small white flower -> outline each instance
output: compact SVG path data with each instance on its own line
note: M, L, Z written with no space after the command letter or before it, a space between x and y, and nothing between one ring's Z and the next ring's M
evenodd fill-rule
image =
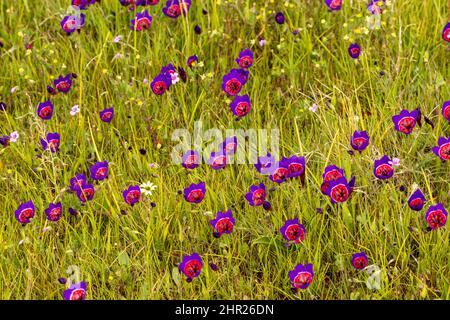
M159 167L160 166L156 163L150 163L149 166L150 169L155 169Z
M11 93L13 93L20 87L16 86L12 88L11 89Z
M24 243L24 239L23 239L19 241L19 245L22 245Z
M317 111L318 105L314 103L310 108L309 106L309 109L310 111L315 113Z
M71 109L70 114L71 116L75 116L78 112L79 114L80 109L78 105L74 105Z
M259 41L259 45L262 47L266 44L266 40L264 39L260 39Z
M141 193L145 195L151 196L153 191L157 188L157 186L150 182L146 182L139 186L141 190Z
M398 158L393 158L392 161L389 161L389 165L390 164L397 167L400 165L400 159Z
M18 132L16 131L14 131L14 132L10 134L10 142L16 142L18 140L19 136Z
M122 37L122 35L119 35L117 36L113 39L114 44L115 43L119 43L121 41Z
M149 82L147 78L144 78L143 81L144 84L148 84Z
M171 74L172 84L176 84L180 80L179 76L177 72L175 72Z

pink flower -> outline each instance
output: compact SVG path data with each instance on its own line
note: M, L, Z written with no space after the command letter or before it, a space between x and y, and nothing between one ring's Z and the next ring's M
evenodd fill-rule
M393 158L392 161L389 161L389 165L390 164L397 167L400 165L400 159L398 158Z
M14 132L10 134L10 142L16 142L18 140L19 136L18 132L16 131L14 131Z
M80 109L78 105L74 105L71 109L70 114L72 115L70 116L75 116L78 112L79 114Z
M122 37L122 35L119 35L117 36L113 39L114 44L115 43L119 43L121 41Z

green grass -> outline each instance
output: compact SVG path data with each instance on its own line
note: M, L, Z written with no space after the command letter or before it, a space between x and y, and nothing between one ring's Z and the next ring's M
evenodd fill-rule
M364 34L357 31L365 26L366 1L346 0L342 11L329 13L322 1L264 1L194 1L187 19L170 20L160 12L165 1L148 9L154 20L149 31L136 33L128 28L134 15L114 0L106 0L87 9L85 26L81 33L66 37L58 25L70 1L46 1L26 0L17 2L3 1L0 5L0 37L6 45L0 52L0 100L7 102L8 112L0 112L0 135L19 131L19 141L0 151L0 298L5 299L61 299L65 286L58 283L58 277L67 277L67 268L75 264L88 285L87 299L450 299L450 251L448 226L426 234L425 211L414 212L404 203L415 182L424 192L430 205L440 201L449 209L449 167L425 148L435 146L439 136L449 136L450 127L439 111L443 102L449 99L449 48L440 37L449 15L446 0L395 1L382 16L383 28ZM172 132L178 128L192 129L195 121L202 120L204 128L280 129L281 155L301 154L307 158L306 184L303 188L298 180L287 181L268 194L274 211L249 206L243 197L250 186L263 180L269 188L275 185L249 165L233 165L216 172L205 164L188 174L181 166L171 164ZM234 60L239 52L249 46L254 52L256 61L250 71L250 79L241 93L249 93L253 106L249 115L236 123L220 85L222 76L236 66ZM356 175L357 188L349 202L334 206L320 191L322 169L333 163L345 169L347 176ZM95 161L110 161L110 178L97 184L95 198L83 208L75 195L65 192L72 175L86 173ZM185 67L187 57L196 53L205 66L188 71L188 82L175 84L163 97L156 97L142 80L155 78L162 66L171 63ZM47 99L46 85L55 77L71 72L78 74L70 93L50 97L56 109L52 120L44 122L35 115L36 104ZM390 117L403 109L419 108L435 125L434 131L427 123L407 137L396 132ZM350 256L364 250L372 263L382 269L382 289L371 291L366 285L367 273L353 270ZM311 287L293 295L287 273L299 263L313 263L315 274ZM279 230L285 220L297 216L306 227L306 239L302 244L285 248ZM233 234L214 239L209 222L213 214L231 207L237 222ZM393 178L384 184L376 180L372 172L373 161L385 154L402 159ZM184 254L200 253L205 265L200 276L188 284L176 268ZM149 181L158 186L154 194L132 208L124 203L121 192L129 186ZM201 179L208 187L204 201L198 205L189 204L176 192ZM348 155L349 139L354 130L368 130L372 143L362 154ZM37 209L34 221L22 228L13 215L20 203L33 199ZM61 133L60 153L37 156L42 150L38 139L48 132ZM65 210L62 219L56 223L48 222L43 211L49 203L61 201ZM357 61L350 59L346 51L352 39L361 44L363 53ZM100 122L98 111L114 105L116 114L111 124ZM275 25L274 13L280 9L286 14L286 25ZM77 103L82 111L73 118L68 112ZM23 43L33 42L33 51L27 55ZM68 206L81 212L76 218L67 213ZM257 43L262 35L268 43L262 49ZM118 34L124 36L120 45L111 41ZM212 261L220 267L216 273L207 266ZM196 23L202 27L202 35L193 33ZM319 106L316 113L307 110L314 102ZM117 53L124 54L122 59L112 60ZM301 30L296 37L290 33L296 28ZM147 155L140 155L139 148L147 149ZM316 212L317 206L324 209L323 215ZM398 190L404 184L407 194ZM148 168L155 161L160 167Z

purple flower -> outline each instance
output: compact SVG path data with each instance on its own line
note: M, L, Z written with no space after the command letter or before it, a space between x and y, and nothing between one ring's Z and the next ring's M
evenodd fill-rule
M258 185L253 185L250 187L250 191L247 193L245 197L248 202L250 206L259 206L263 204L266 199L266 189L265 184L261 183Z
M53 83L55 87L59 92L66 93L70 90L72 83L72 76L73 75L69 74L65 76L61 76L53 81Z
M140 31L149 29L151 25L152 19L147 10L144 10L144 11L140 13L136 13L135 19L132 19L130 29L137 31Z
M445 101L442 106L442 113L445 119L449 122L450 122L450 100L446 101Z
M325 0L325 2L328 7L331 11L336 11L341 9L343 0Z
M77 216L78 214L77 210L71 207L68 209L69 214L73 216Z
M167 89L171 86L172 82L171 76L167 73L165 74L160 74L156 77L154 79L151 83L150 85L153 92L158 95L161 95L166 92Z
M190 150L183 154L182 159L182 166L187 169L194 169L199 166L200 160L199 154L197 151L193 150Z
M321 186L321 190L323 194L327 195L327 192L330 182L338 179L344 176L344 171L340 168L335 165L331 165L326 167L322 176L323 180L323 182Z
M392 121L394 122L395 128L396 130L405 134L410 134L415 126L416 124L417 119L420 115L420 111L417 109L410 112L407 110L401 110L400 114L392 116Z
M422 191L418 188L412 193L408 200L408 205L411 209L415 211L419 211L422 210L423 207L425 202L425 197Z
M64 300L85 300L86 298L86 284L85 282L81 282L76 284L72 284L67 290L65 290L63 294Z
M140 201L141 195L141 191L139 186L137 185L133 186L129 186L128 189L124 190L122 194L123 194L123 197L126 203L132 206L136 203Z
M233 154L236 152L237 148L237 137L235 136L231 137L227 137L222 144L222 149L225 155L228 155Z
M367 7L368 11L373 15L380 14L383 12L383 7L386 1L387 0L371 0L371 1Z
M66 34L70 34L80 29L84 26L85 16L85 15L81 13L79 17L77 16L65 16L61 22L60 21L60 25L62 29Z
M246 94L247 95L241 96L237 95L232 102L231 101L230 107L234 115L240 118L246 115L250 112L251 106L250 97Z
M364 269L367 265L368 263L368 259L364 251L359 253L355 253L352 258L352 264L355 269L360 270Z
M285 18L283 13L281 12L277 12L275 16L275 21L279 24L284 24L285 22Z
M220 236L225 233L225 234L229 234L233 231L234 223L235 225L235 220L232 215L231 209L227 210L229 211L223 212L218 212L215 219L210 221L211 226L217 231L217 235Z
M366 131L354 131L354 132L350 140L351 147L355 150L361 152L366 149L369 144L369 137Z
M275 164L275 166L270 173L269 179L279 184L283 182L288 178L289 172L287 167L288 165L287 161L280 161Z
M341 177L337 179L336 180L330 181L327 189L326 192L332 203L341 203L347 201L351 193L350 185L347 182L346 178L345 177Z
M51 203L50 203L48 208L45 209L45 213L49 221L57 221L61 218L62 214L62 206L60 202L55 204Z
M442 32L442 37L444 41L449 42L450 42L450 22L446 24Z
M310 264L305 265L299 264L295 267L295 269L289 272L289 277L292 285L294 289L304 289L308 288L312 281L314 276L313 270L313 266L314 265Z
M222 87L223 91L227 94L233 96L237 95L241 90L243 85L245 84L247 80L248 74L242 72L237 69L232 69L229 73L224 76L223 75Z
M384 155L383 157L378 160L374 160L374 175L379 179L383 179L381 180L387 179L392 177L394 172L392 165L390 164L391 160L387 155Z
M446 224L448 213L447 211L441 203L429 207L425 217L426 221L430 228L434 230L435 229L442 227Z
M287 178L294 178L303 175L305 172L305 158L303 157L299 157L295 155L293 155L289 158L285 158L283 157L281 162L285 165L288 170L288 174Z
M198 63L198 59L197 55L193 55L189 57L188 57L187 61L187 65L191 70L195 64Z
M257 162L258 163L254 164L255 167L258 172L262 174L270 174L275 167L276 165L276 161L274 157L269 153L266 154L268 155L258 157Z
M85 203L86 201L90 201L93 199L95 192L95 190L92 184L85 184L77 190L77 196L82 203Z
M54 95L57 93L56 90L52 87L48 85L47 86L47 90L49 94Z
M10 136L8 135L4 135L6 136L1 136L0 139L0 144L5 147L7 147L9 145L10 141Z
M112 121L114 114L114 108L107 108L99 112L100 120L104 122L109 123Z
M48 149L53 153L59 151L60 141L60 135L57 133L48 133L45 140L41 138L40 140L43 150L47 150Z
M20 223L25 224L30 223L30 219L34 218L35 212L35 207L33 201L28 201L28 202L21 204L15 212L15 217Z
M361 48L360 47L357 43L352 43L354 44L350 44L350 46L348 48L348 52L351 58L355 59L358 58L361 52Z
M450 159L450 136L449 138L439 137L438 142L438 146L435 146L431 149L435 154L441 158L441 159L446 161Z
M177 18L182 14L180 13L187 14L191 4L191 1L189 0L171 0L167 1L166 5L162 10L165 15L170 18Z
M188 187L184 189L184 196L185 200L191 203L200 203L204 198L206 191L205 182L201 182L197 184L192 184Z
M194 29L195 33L199 35L200 33L201 35L201 31L202 31L200 26L199 25L195 25Z
M41 119L46 120L50 120L52 117L54 109L54 107L51 101L49 100L46 101L39 104L37 110L37 114Z
M76 191L80 190L83 186L87 184L87 180L84 174L77 174L76 176L70 179L70 188L72 191Z
M304 241L306 231L304 226L299 222L298 218L296 218L291 220L287 220L284 225L280 229L280 231L285 240L297 244L303 241Z
M199 254L195 253L191 254L193 255L184 256L180 265L179 266L180 271L185 274L188 279L191 279L197 277L200 273L202 269L203 265L202 260Z
M106 161L102 162L98 162L91 166L90 169L91 178L94 180L99 180L97 181L104 180L108 175L108 162Z
M245 49L244 51L240 52L237 59L236 58L236 63L238 64L240 68L242 68L246 69L251 67L253 63L253 54L251 50L249 49Z
M6 111L7 107L6 103L2 101L0 103L0 111Z
M217 152L212 152L211 155L210 160L209 158L208 164L215 170L223 169L226 166L227 162L227 157L225 153L221 150Z

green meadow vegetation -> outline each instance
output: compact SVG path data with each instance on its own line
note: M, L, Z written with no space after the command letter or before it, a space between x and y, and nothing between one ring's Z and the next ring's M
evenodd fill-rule
M428 232L425 214L429 205L440 203L450 210L449 165L430 151L440 137L450 136L450 125L440 112L443 102L450 99L450 46L442 40L442 30L449 19L449 6L445 0L391 1L382 14L380 29L367 28L367 0L345 0L341 11L329 12L324 1L294 0L281 1L257 0L193 0L188 16L171 19L161 13L165 0L155 6L139 7L133 12L115 0L104 0L87 8L84 28L68 37L59 26L71 1L5 0L0 3L0 99L6 103L6 111L0 111L0 137L17 131L19 139L0 149L0 299L61 299L66 286L57 281L62 277L87 282L86 299L450 299L450 250L448 225ZM230 165L216 171L205 163L190 171L172 163L172 133L177 129L193 130L195 121L202 121L204 129L278 129L280 133L280 158L295 154L306 157L305 183L295 178L278 185L256 171L252 164ZM255 53L248 82L240 94L249 94L252 106L250 113L238 121L229 108L230 98L221 90L222 76L236 66L235 57L247 47ZM348 202L333 205L320 189L324 167L333 164L343 168L347 177L356 176L356 187ZM109 161L109 177L95 184L95 197L84 205L69 191L69 180L78 173L89 175L89 167L97 161ZM147 84L169 63L185 68L188 81L175 83L163 96L156 96ZM434 128L424 121L409 136L395 131L391 117L404 109L418 109L433 123ZM369 273L352 268L352 254L363 251L380 270L380 289L370 289L367 284ZM314 265L314 278L309 288L293 293L288 274L298 263ZM307 228L304 242L287 247L279 230L286 220L296 217ZM236 222L233 232L215 239L210 222L218 211L232 210ZM401 160L392 178L383 182L373 175L373 162L386 154ZM198 252L204 261L201 274L189 283L178 268L183 256ZM266 184L272 210L249 206L245 198L250 186L262 182ZM125 203L121 192L130 186L148 182L156 186L151 195L143 194L141 201L132 207ZM206 196L200 204L189 204L178 191L203 180L206 184ZM60 75L76 73L70 92L50 95L46 88ZM367 150L350 155L350 138L355 130L366 130L371 139ZM22 227L13 214L20 204L31 200L37 208L33 220ZM422 212L411 211L406 202L415 185L421 188L428 200ZM153 18L150 29L138 32L129 29L131 19L145 8ZM58 132L61 136L60 152L43 151L39 140L49 132ZM35 114L38 103L50 99L56 109L51 120L44 121ZM50 202L62 202L63 216L57 223L47 220L44 210ZM114 106L114 118L110 124L100 121L99 111ZM359 59L351 59L346 48L355 41L362 47ZM195 53L200 61L191 69L186 66L186 59ZM287 21L280 26L274 18L277 11L283 12ZM76 104L81 111L72 117L70 110ZM77 217L68 213L69 206L79 211ZM200 35L194 31L195 24L203 29ZM217 272L210 269L210 262L218 266ZM78 278L69 270L79 270Z

